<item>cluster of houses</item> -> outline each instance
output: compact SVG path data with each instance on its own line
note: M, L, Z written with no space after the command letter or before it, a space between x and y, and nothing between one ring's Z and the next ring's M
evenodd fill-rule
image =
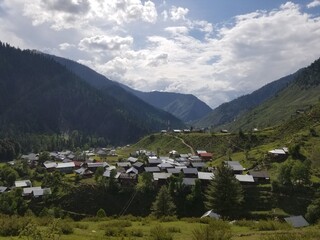
M112 150L101 149L94 151L89 151L85 152L86 159L79 159L75 154L70 151L49 153L53 160L44 162L43 166L48 172L53 171L59 171L65 173L74 173L82 177L92 177L98 168L102 168L104 177L108 178L113 177L123 185L133 184L137 183L139 174L146 172L152 174L153 180L155 184L164 184L172 176L183 176L183 184L187 186L193 186L198 178L204 185L214 177L214 168L207 166L207 162L212 161L212 153L202 150L197 150L195 155L189 154L180 154L173 150L170 152L170 156L156 156L155 153L144 150L140 150L133 153L128 158L118 162L113 165L107 163L107 156L117 154ZM246 174L242 174L247 170L237 161L227 161L224 163L231 168L236 178L242 184L247 185L269 180L269 174L264 171L250 171ZM37 161L38 154L30 154L22 157L30 161ZM102 161L95 161L93 157L98 155ZM144 155L144 161L140 156Z
M197 150L195 155L189 154L180 154L174 150L170 152L170 156L157 156L155 153L144 150L140 150L133 153L129 157L118 162L113 165L106 162L109 155L115 156L117 152L113 149L107 149L103 148L84 152L78 155L70 151L56 152L51 152L50 155L51 160L43 163L43 167L49 172L55 171L59 171L67 174L74 173L82 177L92 177L98 168L102 168L104 177L108 178L112 177L118 180L121 185L137 184L139 174L146 172L152 174L154 183L158 185L165 184L171 176L183 176L182 181L185 186L194 186L197 179L204 185L208 183L214 176L215 169L212 167L208 167L208 162L212 160L212 153L202 150ZM225 164L232 169L235 177L242 185L251 185L262 182L268 182L270 179L269 173L265 171L246 170L238 161L225 161ZM29 180L21 180L15 182L15 186L23 189L22 196L40 197L52 193L50 188L33 187ZM283 148L271 150L267 153L274 158L282 159L287 157L288 153L288 148ZM31 164L37 164L39 158L39 154L31 153L20 158L27 161ZM7 187L0 187L0 193L6 191ZM101 161L95 161L97 155Z

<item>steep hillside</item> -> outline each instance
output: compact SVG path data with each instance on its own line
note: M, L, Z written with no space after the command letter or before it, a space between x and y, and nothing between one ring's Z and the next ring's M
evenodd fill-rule
M303 114L314 105L319 102L320 84L320 59L319 59L306 68L297 73L293 82L286 88L279 92L273 97L249 112L241 116L233 122L225 127L235 130L240 128L245 129L251 129L256 127L261 128L277 125L284 122L298 114Z
M184 94L161 92L143 92L132 89L127 86L111 80L87 67L71 60L55 56L47 55L65 66L88 83L98 89L102 89L116 98L120 101L124 101L128 104L129 102L133 108L137 107L146 109L147 108L151 110L149 104L156 108L163 110L171 114L185 122L193 121L201 118L207 114L212 110L209 106L191 94Z
M0 136L5 136L25 133L48 134L67 132L77 130L88 135L93 135L103 137L107 143L116 144L122 144L132 142L144 135L165 128L169 120L172 126L183 127L182 122L166 112L158 110L144 103L132 95L130 100L119 100L124 96L120 95L126 92L120 88L114 88L110 91L118 95L118 99L104 91L100 91L86 83L80 78L55 61L41 54L28 50L22 51L1 43L0 51ZM134 105L135 98L140 105Z
M293 80L297 73L287 76L268 84L261 88L255 91L250 94L245 95L231 101L223 104L216 108L210 113L199 121L195 122L195 125L199 127L217 127L231 122L240 115L245 113L267 100L271 98L276 95L276 93L288 86L289 83Z
M191 94L183 94L168 92L161 92L157 91L149 92L143 92L132 89L128 90L143 100L160 109L162 109L172 114L185 122L190 122L195 121L202 118L213 110L206 104L193 95Z

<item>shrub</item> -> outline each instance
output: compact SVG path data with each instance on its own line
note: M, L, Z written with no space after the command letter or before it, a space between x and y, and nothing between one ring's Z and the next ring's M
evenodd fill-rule
M0 218L0 236L18 236L20 232L20 230L26 227L30 221L29 222L29 218L23 218L15 216L3 216L3 214Z
M172 234L168 232L165 228L160 225L158 225L156 226L151 228L150 231L150 239L153 240L173 240Z
M180 233L181 231L182 230L178 227L174 227L172 226L167 228L168 232L173 233Z
M231 231L231 229L228 223L218 220L212 220L214 221L210 221L208 225L202 225L198 228L193 230L192 235L192 240L230 240L232 236Z
M62 234L69 235L67 234L72 234L74 232L73 227L69 222L65 221L60 221L62 222L59 222L58 226L62 233Z
M143 237L144 235L142 230L140 229L133 229L129 231L128 234L129 236L138 237Z
M105 213L104 209L102 209L100 208L97 212L96 216L99 218L102 218L106 217L106 213Z
M73 224L74 228L82 229L85 230L89 228L89 225L88 224L76 222L76 223Z
M109 237L116 237L125 236L127 235L126 230L121 228L115 227L107 227L105 230L105 235Z
M262 220L264 221L260 221L255 224L252 225L252 228L261 231L266 231L283 230L291 228L289 227L291 226L286 223L278 222L279 221L266 220Z

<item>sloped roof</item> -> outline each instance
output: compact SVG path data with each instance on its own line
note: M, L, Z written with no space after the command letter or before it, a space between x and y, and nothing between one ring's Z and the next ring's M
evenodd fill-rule
M157 167L144 167L145 172L160 172L160 169Z
M19 181L15 181L15 187L28 187L32 186L32 184L30 180L21 180Z
M214 173L210 172L198 172L198 179L203 180L212 180L214 177Z
M195 184L196 178L183 178L183 179L182 183L187 186L194 186Z
M74 168L75 167L75 163L73 162L67 162L65 163L58 163L56 167L57 169L66 168Z
M212 211L214 210L210 210L208 211L201 216L201 218L210 217L216 219L220 219L221 216L218 214L214 212Z
M238 181L245 183L253 183L254 181L253 176L251 175L246 175L236 174L235 176Z
M237 171L241 171L245 170L241 164L237 161L225 161L225 162L232 170Z
M284 219L285 221L291 225L296 228L309 226L309 224L305 219L303 216L299 215L300 216L293 216L285 218Z
M186 174L192 174L197 175L198 174L198 170L195 168L182 168L183 173Z
M153 175L153 179L156 181L160 179L166 179L170 177L171 177L172 173L156 172L154 172Z
M128 173L133 173L138 174L138 170L136 168L132 167L130 168L125 172Z

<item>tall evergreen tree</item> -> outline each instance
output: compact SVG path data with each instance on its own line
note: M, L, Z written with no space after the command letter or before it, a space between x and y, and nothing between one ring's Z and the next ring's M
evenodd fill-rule
M158 193L156 197L156 200L153 202L151 210L155 215L155 216L159 218L160 217L174 215L175 213L176 206L175 205L168 189L166 186L162 186Z
M206 198L205 205L207 209L212 209L216 212L224 217L231 217L236 215L240 208L244 198L243 195L243 190L240 184L236 178L235 178L231 169L223 164L221 164L217 169L214 179L212 179L207 189L206 194Z

